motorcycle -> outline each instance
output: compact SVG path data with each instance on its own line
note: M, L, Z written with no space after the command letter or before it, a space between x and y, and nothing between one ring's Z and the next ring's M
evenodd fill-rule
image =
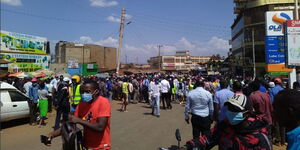
M185 150L185 148L184 147L180 147L181 137L181 135L179 129L176 129L175 134L176 140L178 141L178 145L176 146L174 146L174 145L168 148L159 147L159 150Z

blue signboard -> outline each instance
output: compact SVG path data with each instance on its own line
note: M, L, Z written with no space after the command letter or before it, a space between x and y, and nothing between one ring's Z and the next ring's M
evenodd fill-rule
M278 64L285 63L285 55L284 46L285 39L284 41L284 36L266 36L265 43L266 51L266 64Z

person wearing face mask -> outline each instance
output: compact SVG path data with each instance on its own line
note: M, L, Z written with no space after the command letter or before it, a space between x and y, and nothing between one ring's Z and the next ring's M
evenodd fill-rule
M111 108L110 103L108 99L99 95L99 88L98 84L94 81L90 80L86 80L81 87L80 91L82 96L81 101L76 108L74 115L69 115L69 120L70 122L82 125L84 129L83 132L83 146L88 149L111 149L110 134L110 124ZM61 128L48 134L48 140L51 140L56 137L61 135Z
M35 78L34 78L31 80L32 84L29 88L29 94L30 102L29 100L30 108L30 125L35 125L37 116L37 106L39 97L38 96L38 92L39 86L37 82L39 81Z
M226 115L226 119L217 124L211 131L209 135L202 136L197 139L190 140L186 143L187 147L187 150L191 150L195 148L202 149L210 149L217 145L218 145L220 150L225 150L232 149L237 150L241 149L254 150L258 149L271 150L272 146L268 138L267 127L268 123L253 112L253 108L250 102L245 95L243 95L241 91L242 87L241 83L237 82L233 82L233 88L235 92L234 96L230 99L224 104L227 108Z

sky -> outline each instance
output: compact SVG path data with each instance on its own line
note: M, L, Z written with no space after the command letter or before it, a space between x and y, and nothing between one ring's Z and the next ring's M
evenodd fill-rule
M215 54L219 54L226 57L230 47L228 40L231 36L230 28L235 17L233 11L234 3L230 0L1 0L1 30L46 37L50 41L52 54L54 51L55 44L59 41L67 41L86 44L95 44L112 47L118 47L121 9L125 8L126 13L121 61L125 63L127 55L127 63L146 63L150 56L158 56L158 45L163 45L160 52L164 55L174 55L176 50L189 50L191 55L208 56Z

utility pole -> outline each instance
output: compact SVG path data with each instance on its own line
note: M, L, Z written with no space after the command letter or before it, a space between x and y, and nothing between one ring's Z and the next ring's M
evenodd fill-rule
M163 47L163 45L158 45L158 59L159 73L161 70L161 47Z
M125 14L125 10L126 9L122 8L122 13L120 25L119 38L118 54L117 63L117 67L116 71L117 75L119 75L120 65L121 53L122 43L124 28Z
M128 63L127 60L127 55L125 55L125 63L127 64Z
M252 45L253 59L253 78L257 77L256 76L256 65L255 50L255 43L254 38L255 40L254 35L254 28L252 28Z

